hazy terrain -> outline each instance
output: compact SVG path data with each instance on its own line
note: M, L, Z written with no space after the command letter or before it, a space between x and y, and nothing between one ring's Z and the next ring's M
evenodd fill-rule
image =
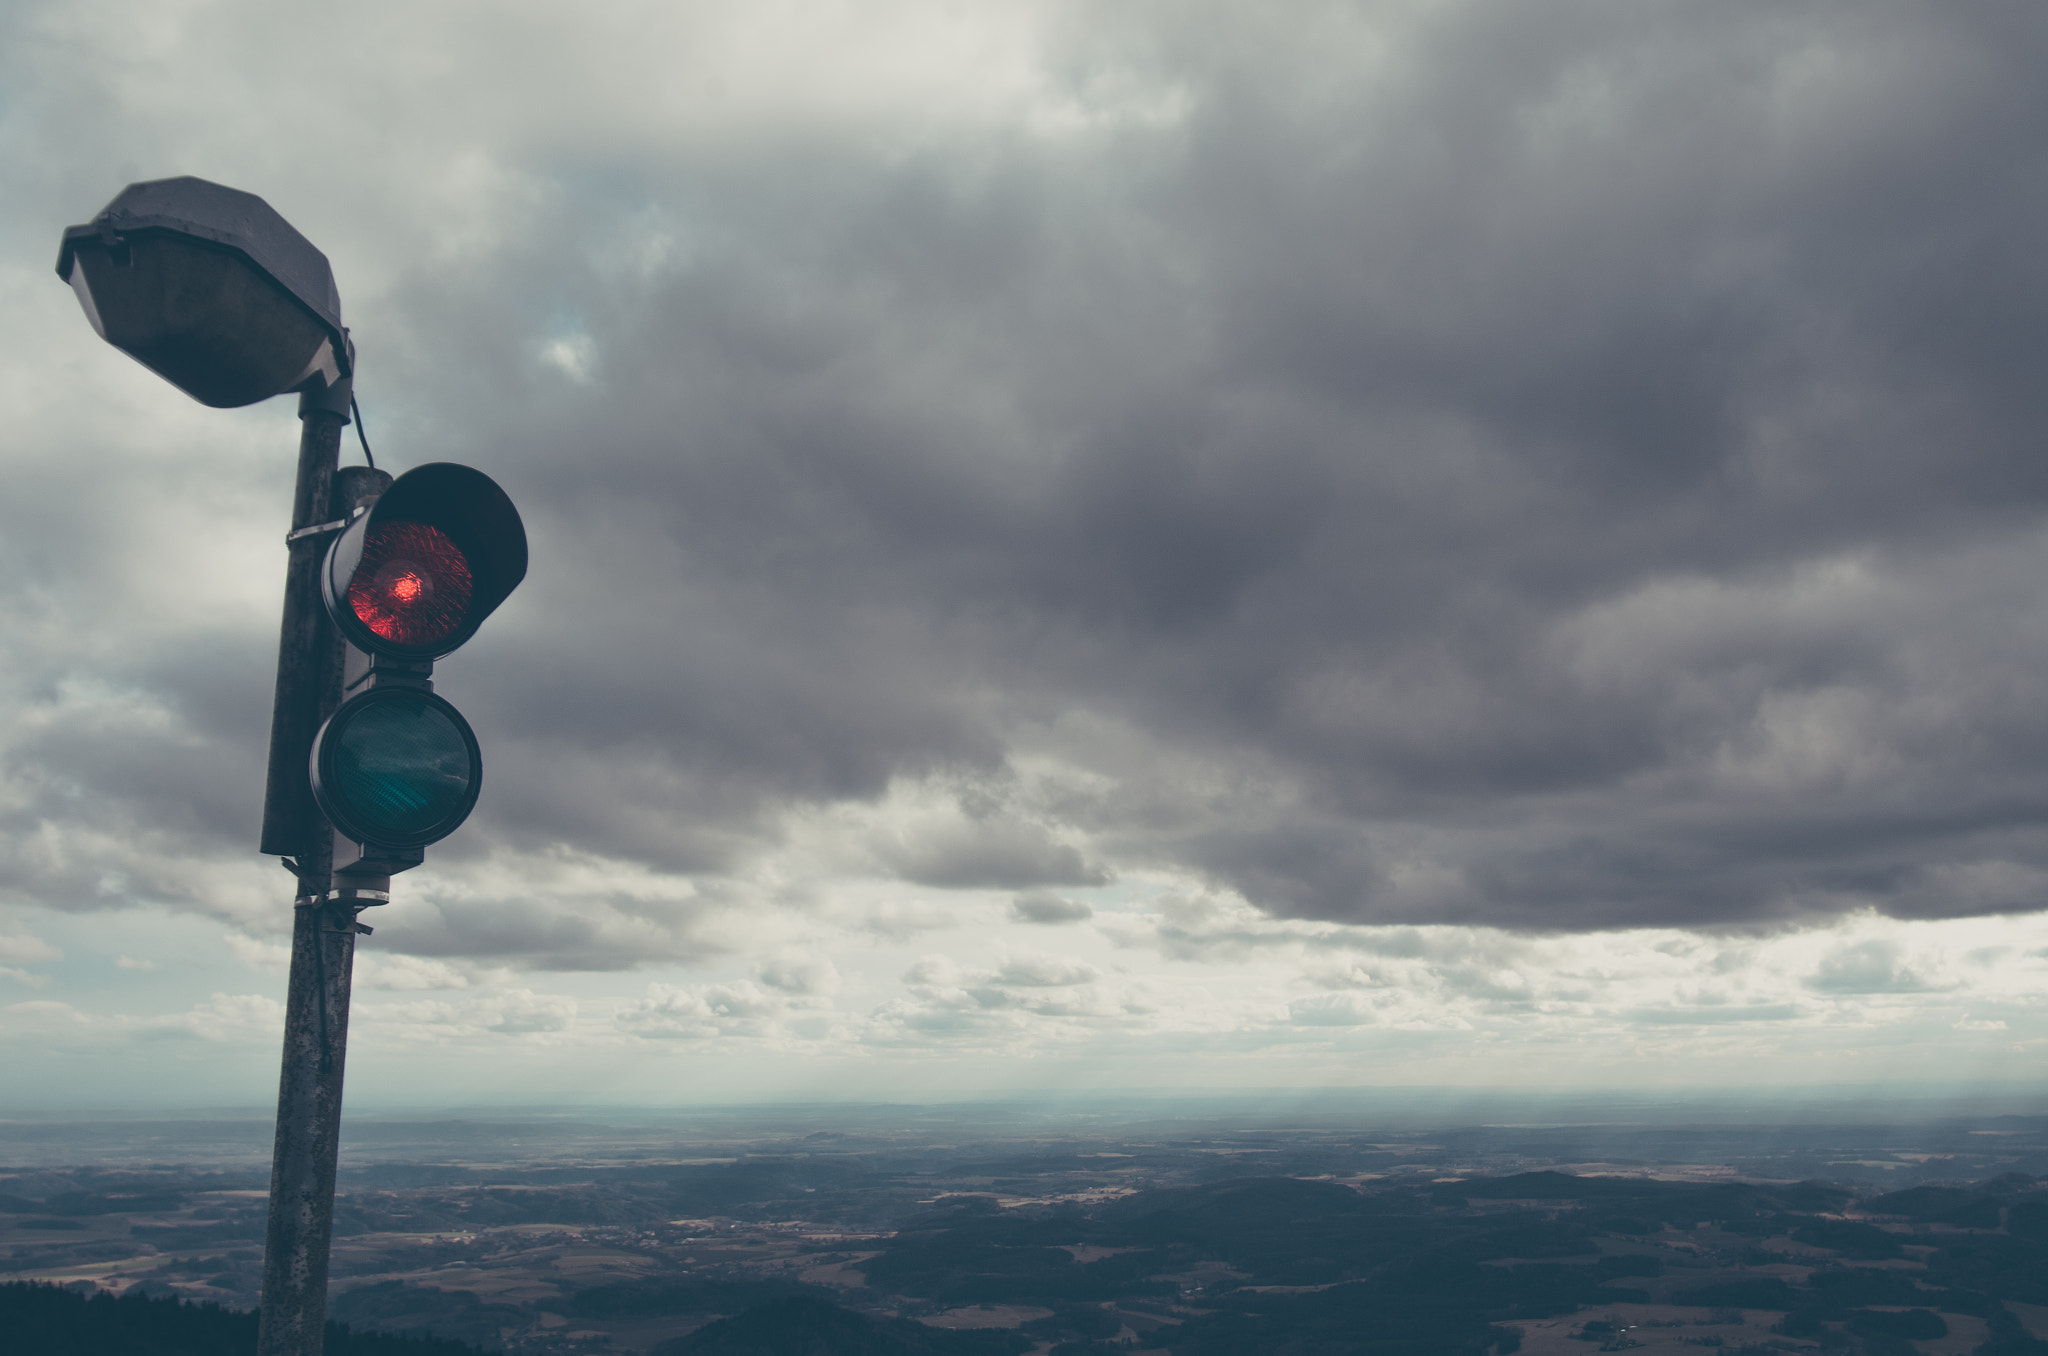
M517 1352L733 1350L716 1318L757 1311L752 1323L865 1322L879 1350L975 1352L1150 1350L1193 1356L1237 1351L1759 1349L1948 1353L2022 1350L2048 1323L2048 1107L2021 1097L1961 1106L1890 1096L1795 1109L1716 1098L1463 1099L1391 1094L1314 1099L1281 1110L1248 1100L753 1108L709 1111L390 1116L351 1122L340 1180L332 1314L361 1330L428 1331ZM0 1122L0 1276L254 1306L259 1278L270 1127L260 1115L166 1119L51 1117Z

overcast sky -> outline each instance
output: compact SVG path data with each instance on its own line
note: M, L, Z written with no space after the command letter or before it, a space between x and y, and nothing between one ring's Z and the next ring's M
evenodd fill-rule
M399 884L361 953L351 1084L360 1102L930 1095L1058 1087L2028 1080L2048 1064L2048 11L2034 2L1322 4L459 3L16 0L0 17L0 1076L16 1103L266 1101L273 1087L291 878L255 850L296 429L292 401L207 411L97 339L52 268L59 236L133 180L192 173L261 194L330 255L360 352L359 395L382 466L467 461L501 481L527 516L534 564L524 588L436 677L484 742L487 783L475 818Z

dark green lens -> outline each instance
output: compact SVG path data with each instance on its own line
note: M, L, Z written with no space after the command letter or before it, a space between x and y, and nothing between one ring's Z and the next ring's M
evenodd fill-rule
M329 792L355 824L374 840L400 842L431 833L465 809L476 772L467 739L437 702L386 700L367 704L331 736Z

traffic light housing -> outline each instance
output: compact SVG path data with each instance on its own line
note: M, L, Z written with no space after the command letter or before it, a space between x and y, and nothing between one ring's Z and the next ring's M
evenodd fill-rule
M341 532L327 553L320 575L323 603L348 646L343 702L314 738L308 769L316 802L335 830L335 873L356 878L386 877L424 861L424 848L453 832L474 808L480 787L481 759L475 735L455 707L433 692L432 665L467 641L526 575L527 545L522 520L504 491L485 474L460 465L434 462L400 476Z
M421 685L373 686L350 698L316 734L309 769L316 799L341 837L356 844L372 843L387 849L420 849L447 836L467 818L480 792L481 758L473 731L453 706Z
M330 548L321 576L322 599L345 639L360 651L391 661L430 663L463 645L523 579L527 566L527 546L522 521L508 497L486 474L453 463L430 463L399 476L367 512L356 518Z

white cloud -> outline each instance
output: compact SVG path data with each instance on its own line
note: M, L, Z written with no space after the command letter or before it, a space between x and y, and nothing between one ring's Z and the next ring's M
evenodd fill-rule
M194 1038L214 1042L233 1040L273 1040L282 1029L284 1010L283 1003L264 995L232 995L216 992L206 1001L183 1013L136 1020L124 1024L141 1035L151 1038Z
M502 988L456 1000L429 1000L356 1002L351 1020L366 1024L381 1036L405 1044L434 1044L503 1037L552 1038L572 1031L581 1007L576 1000L563 995L539 993L526 988Z
M1093 983L1102 976L1095 968L1085 963L1048 955L1028 955L1005 958L992 975L993 982L1000 985L1041 988L1073 986Z
M588 384L594 377L597 359L595 344L589 335L580 333L550 340L541 349L541 360L577 383Z
M359 990L412 991L436 990L467 990L476 985L479 968L422 957L373 951L359 945L355 954L354 987ZM499 971L495 976L502 979L505 972Z
M224 934L223 939L230 954L242 965L266 974L288 974L291 948L287 943L259 940L239 933Z
M922 933L939 931L959 926L961 921L957 907L935 900L887 901L872 906L865 911L862 920L863 928L879 937L898 942L906 941Z
M12 962L47 962L63 959L62 951L39 938L26 934L0 935L0 960Z
M829 958L817 955L783 955L763 961L756 968L756 976L763 985L790 995L811 998L827 997L839 989L841 982L840 974Z
M1862 995L1873 994L1924 993L1948 987L1923 976L1922 971L1928 968L1927 960L1909 963L1902 945L1894 939L1871 939L1842 947L1824 956L1817 971L1805 981L1808 987L1821 992Z
M1356 1026L1373 1022L1376 1015L1370 1002L1357 994L1318 995L1291 1003L1289 1011L1292 1022L1304 1026Z
M620 1028L636 1036L657 1040L695 1040L719 1037L758 1037L786 1035L784 1019L816 1005L801 994L760 987L746 980L729 983L682 987L650 983L643 999L625 1006L616 1017Z
M554 995L542 995L524 989L509 991L497 997L494 1002L482 1002L476 1010L490 1031L508 1034L555 1032L567 1031L577 1015L578 1005L572 1000Z

